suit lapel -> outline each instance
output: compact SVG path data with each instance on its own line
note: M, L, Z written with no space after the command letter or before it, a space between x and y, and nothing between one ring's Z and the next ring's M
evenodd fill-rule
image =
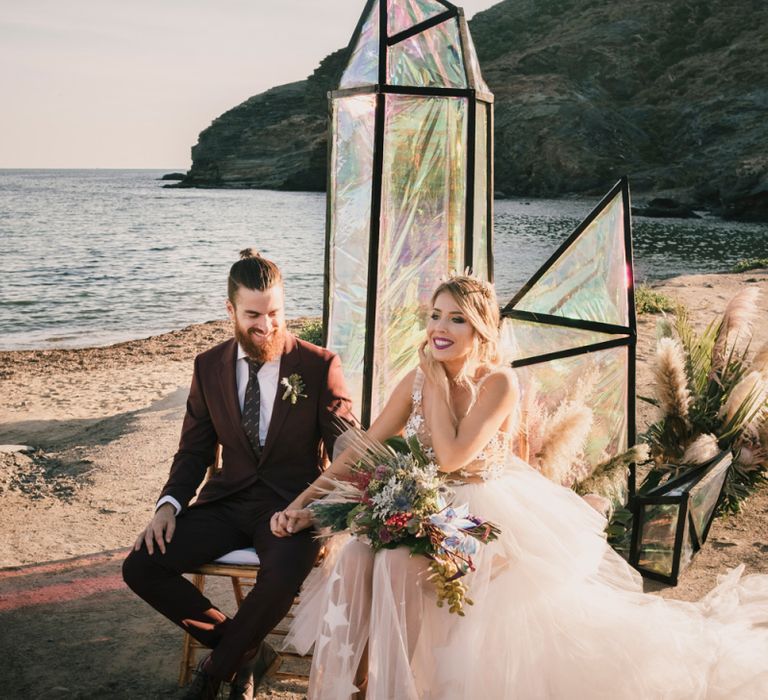
M236 369L238 346L236 341L232 339L230 347L226 349L219 367L219 381L222 388L224 405L230 422L242 445L246 449L252 454L255 462L256 457L251 444L241 424L242 416L239 404L236 374Z
M281 358L276 395L274 401L272 414L265 442L262 448L260 459L261 464L267 458L273 446L285 420L290 412L292 405L290 400L283 400L282 397L285 391L285 387L281 385L282 380L292 374L299 372L301 366L299 349L294 336L286 333L286 341L285 350Z

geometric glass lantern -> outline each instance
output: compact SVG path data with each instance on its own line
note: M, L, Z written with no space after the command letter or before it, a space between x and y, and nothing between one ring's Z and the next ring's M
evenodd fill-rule
M423 336L430 295L443 276L470 266L476 275L492 281L493 97L485 84L462 10L445 0L368 0L350 44L349 60L337 90L329 94L330 123L323 322L325 346L340 355L351 395L365 427L378 414L394 385L417 363L416 348Z
M723 492L732 458L731 450L726 450L705 464L640 495L635 496L630 563L646 577L676 585L680 571L686 567L705 541Z
M589 472L600 463L625 451L635 443L635 391L636 337L629 188L627 178L622 178L588 216L502 310L504 321L503 338L521 384L524 404L526 394L535 395L542 411L551 415L566 402L579 399L591 410L592 418L583 453L584 469ZM635 488L635 465L631 465L626 495L632 496Z

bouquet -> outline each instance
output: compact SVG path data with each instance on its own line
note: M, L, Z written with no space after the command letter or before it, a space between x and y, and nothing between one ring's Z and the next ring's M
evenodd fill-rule
M429 579L436 586L438 607L448 603L449 612L464 616L463 606L472 604L465 586L459 579L474 568L472 558L480 545L495 540L501 531L495 525L469 514L467 505L452 506L454 494L439 476L437 466L428 460L416 439L392 438L382 445L356 429L351 435L351 443L362 455L356 463L350 480L332 480L332 489L327 496L310 506L316 523L329 534L347 530L354 536L365 539L374 551L401 546L408 547L412 555L421 555L431 559Z

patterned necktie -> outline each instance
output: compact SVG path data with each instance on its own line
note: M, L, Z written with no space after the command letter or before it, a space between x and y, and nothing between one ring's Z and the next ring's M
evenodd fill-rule
M241 424L257 456L261 453L261 447L259 437L260 407L260 389L257 374L262 364L250 359L246 358L249 366L249 377L246 389L242 414Z

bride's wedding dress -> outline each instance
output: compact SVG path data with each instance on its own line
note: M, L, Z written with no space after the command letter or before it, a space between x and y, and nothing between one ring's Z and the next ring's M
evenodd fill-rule
M698 603L676 602L642 592L642 578L606 544L603 518L571 490L555 485L510 452L510 434L499 432L471 467L480 467L478 482L454 482L455 504L469 503L471 513L497 523L503 532L497 541L481 547L475 557L476 571L465 577L473 603L461 618L436 605L432 584L425 580L426 560L400 548L375 554L358 539L338 538L323 566L315 570L305 584L300 605L287 642L304 654L314 645L309 699L343 700L355 692L355 673L368 644L368 700L455 699L575 700L724 699L768 699L768 575L741 576L742 566L723 576L719 586ZM406 434L417 436L425 450L432 448L421 410L422 373L417 372Z

